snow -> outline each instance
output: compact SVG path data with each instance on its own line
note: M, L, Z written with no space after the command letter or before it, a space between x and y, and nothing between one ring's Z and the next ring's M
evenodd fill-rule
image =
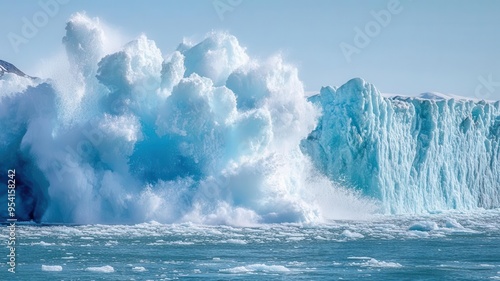
M0 78L6 73L10 73L18 76L21 77L32 79L34 78L28 76L16 67L10 63L2 60L0 60Z

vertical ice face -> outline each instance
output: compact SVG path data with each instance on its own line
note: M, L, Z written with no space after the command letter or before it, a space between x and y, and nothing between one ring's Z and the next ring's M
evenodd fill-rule
M223 223L242 225L271 222L317 222L332 218L348 218L363 216L374 209L374 205L360 198L354 193L335 186L324 176L317 173L309 158L300 151L300 142L315 128L320 110L306 99L297 69L278 56L263 61L251 60L234 36L221 32L212 32L200 43L192 45L184 44L165 59L154 41L143 35L117 49L109 45L114 35L97 19L76 13L66 25L66 34L63 40L69 65L56 65L57 74L45 83L6 72L0 79L0 110L0 123L11 129L0 134L0 157L9 161L0 163L0 168L8 170L7 163L18 168L19 195L16 208L20 220L66 223L130 223L154 220L166 223L176 222ZM0 203L8 201L5 193L0 195ZM7 218L6 212L0 212L0 218ZM2 73L7 70L6 64L2 64Z
M361 79L353 79L338 89L327 87L322 89L319 95L309 99L322 107L323 115L317 127L302 144L302 149L311 155L316 165L332 179L339 180L360 189L366 194L381 200L385 211L393 213L424 212L453 209L468 209L480 207L488 208L500 206L500 102L493 103L451 99L431 99L394 97L390 98L382 97L373 85L367 83Z

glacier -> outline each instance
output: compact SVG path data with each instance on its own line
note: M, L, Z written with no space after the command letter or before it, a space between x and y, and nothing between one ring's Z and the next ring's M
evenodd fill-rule
M380 199L385 213L412 213L433 212L452 209L467 210L478 208L494 208L500 206L500 102L475 101L427 93L417 97L405 97L399 96L385 97L372 85L358 78L351 80L339 88L324 87L319 94L308 98L314 103L321 107L323 114L317 128L302 143L302 149L313 158L315 165L331 179L346 183L353 188L362 190L363 194Z
M165 54L144 34L118 48L113 40L117 36L97 19L78 12L70 18L62 41L65 47L64 59L53 59L38 73L38 78L28 76L7 64L0 77L0 123L3 129L0 135L0 170L16 169L16 219L48 223L134 223L143 222L251 225L262 223L289 222L319 223L339 219L362 219L378 213L414 213L500 207L499 188L499 103L445 98L383 97L373 86L360 79L353 79L338 89L325 86L318 95L307 98L297 68L278 55L260 60L250 57L234 36L224 32L211 32L201 41L194 44L183 42L173 52ZM1 192L0 202L7 203L7 192ZM7 190L6 175L1 175L3 190ZM7 210L0 209L0 219L7 219Z

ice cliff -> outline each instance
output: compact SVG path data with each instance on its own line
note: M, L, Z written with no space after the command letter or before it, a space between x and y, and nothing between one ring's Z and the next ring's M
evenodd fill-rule
M383 97L374 86L360 79L353 79L339 88L324 87L318 95L310 97L311 101L322 108L322 116L317 127L302 144L303 150L312 157L315 164L320 170L331 178L363 191L364 194L380 199L384 210L391 213L428 212L455 209L491 208L500 206L500 111L500 102L473 101L464 99L438 98L427 95L418 98L404 97Z

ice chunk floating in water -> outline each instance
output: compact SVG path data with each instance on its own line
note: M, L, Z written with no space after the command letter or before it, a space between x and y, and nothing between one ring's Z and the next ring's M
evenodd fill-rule
M133 223L145 221L248 225L275 222L318 222L338 218L358 218L374 212L380 201L384 210L396 213L499 206L498 189L499 178L498 145L499 127L498 104L448 100L431 101L418 99L382 98L375 88L361 80L354 80L337 90L325 87L320 95L307 100L296 68L277 55L261 62L250 58L234 36L219 32L210 33L202 42L192 45L182 44L171 54L163 54L153 41L143 34L117 51L109 51L112 34L98 20L76 13L68 22L64 42L68 65L50 66L59 73L46 80L6 72L0 79L0 122L5 129L0 135L0 169L5 170L15 168L17 188L16 214L20 220L71 223ZM341 179L347 188L332 183ZM2 203L8 199L2 194Z
M90 267L86 268L87 271L103 273L113 273L115 271L113 267L108 265L104 266L98 267Z
M56 265L42 265L41 268L42 271L47 271L58 272L63 270L62 266Z

